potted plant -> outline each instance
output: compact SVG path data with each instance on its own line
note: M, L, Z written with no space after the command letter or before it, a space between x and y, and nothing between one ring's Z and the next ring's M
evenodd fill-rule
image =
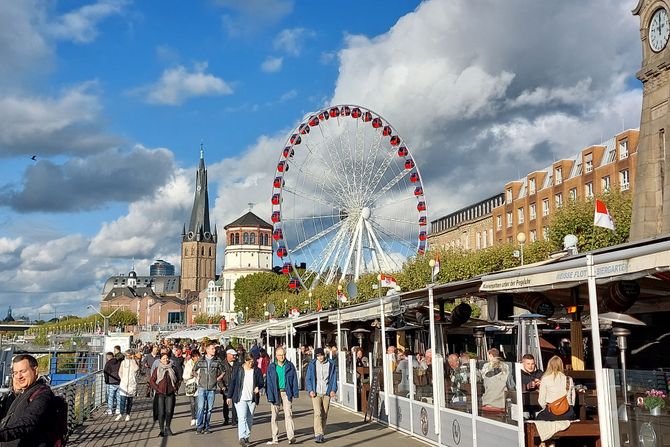
M649 409L652 415L660 415L662 410L665 406L665 400L667 396L663 391L659 390L651 389L653 390L646 391L646 395L643 400L644 402L644 406Z

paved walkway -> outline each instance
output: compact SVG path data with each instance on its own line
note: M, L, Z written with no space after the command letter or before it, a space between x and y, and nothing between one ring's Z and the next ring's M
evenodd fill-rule
M177 401L172 428L175 436L164 438L158 437L158 424L153 421L151 410L151 400L143 397L135 398L132 420L128 422L114 422L115 416L104 415L104 410L96 412L86 423L72 434L68 445L85 447L116 446L160 447L169 446L179 447L184 446L204 447L225 446L238 446L237 427L222 426L222 397L217 395L212 420L212 433L207 435L196 435L194 430L190 425L190 409L187 396L177 396ZM376 423L365 423L360 415L332 406L329 413L326 435L326 444L316 444L313 439L311 402L306 394L301 391L301 396L294 404L294 417L296 438L299 445L311 446L342 447L365 446L403 447L426 446L424 443ZM261 402L255 413L251 442L253 446L263 446L271 439L270 426L270 406L262 395ZM283 425L283 419L280 419L280 445L288 445Z

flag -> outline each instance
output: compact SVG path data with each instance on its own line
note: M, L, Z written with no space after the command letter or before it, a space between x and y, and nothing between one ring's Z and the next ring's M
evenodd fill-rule
M347 298L346 296L342 291L338 290L337 293L337 297L339 301L343 303L347 302Z
M440 262L439 257L438 255L435 259L435 263L433 268L432 275L432 276L434 280L437 276L440 270Z
M382 274L381 277L381 287L395 288L397 285L396 279L391 276Z
M614 222L604 202L600 200L596 199L595 201L595 205L594 226L597 226L609 229L615 231Z
M316 310L317 312L321 312L322 311L322 307L320 299L317 299L316 306Z

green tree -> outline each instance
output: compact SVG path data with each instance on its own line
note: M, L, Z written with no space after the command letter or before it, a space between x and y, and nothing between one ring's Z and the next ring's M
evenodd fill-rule
M626 242L629 238L632 209L632 197L630 193L616 190L607 193L599 197L606 205L615 223L615 231L593 226L595 207L594 199L573 201L564 205L555 213L550 222L549 229L549 240L556 249L562 248L564 237L568 234L572 234L578 237L578 251L587 251L610 246Z
M249 309L249 317L253 317L257 318L263 316L264 308L263 303L268 303L268 296L274 292L287 291L288 289L289 278L284 275L279 275L273 272L259 272L242 277L235 282L235 307L237 312L244 311L247 306ZM277 307L277 311L283 310L283 298L282 300L282 307Z
M137 324L137 317L136 313L126 310L120 310L113 314L109 319L110 326L128 326Z

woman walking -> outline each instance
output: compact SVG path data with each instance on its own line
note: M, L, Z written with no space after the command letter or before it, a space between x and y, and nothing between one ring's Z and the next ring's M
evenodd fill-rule
M238 419L238 436L240 445L244 447L250 446L249 438L251 434L251 429L253 425L253 415L260 398L260 391L264 385L263 374L256 364L252 353L245 353L244 358L244 363L237 366L233 372L230 384L227 391L228 405L234 403Z
M130 415L132 408L133 398L137 391L137 375L139 370L139 366L132 350L128 349L125 353L125 358L121 363L119 370L120 384L119 388L120 396L120 413L114 420L119 421L124 414L126 423L130 420Z
M200 353L196 350L190 352L190 359L185 363L184 368L183 378L185 385L185 395L189 398L191 414L191 426L195 426L198 418L197 411L198 373L193 369L200 358Z
M170 426L172 420L175 404L175 398L177 378L173 368L169 361L169 354L164 352L160 356L160 360L157 366L154 370L151 376L150 383L151 388L155 391L154 402L154 407L157 411L153 418L158 420L160 431L158 436L160 437L173 435Z

